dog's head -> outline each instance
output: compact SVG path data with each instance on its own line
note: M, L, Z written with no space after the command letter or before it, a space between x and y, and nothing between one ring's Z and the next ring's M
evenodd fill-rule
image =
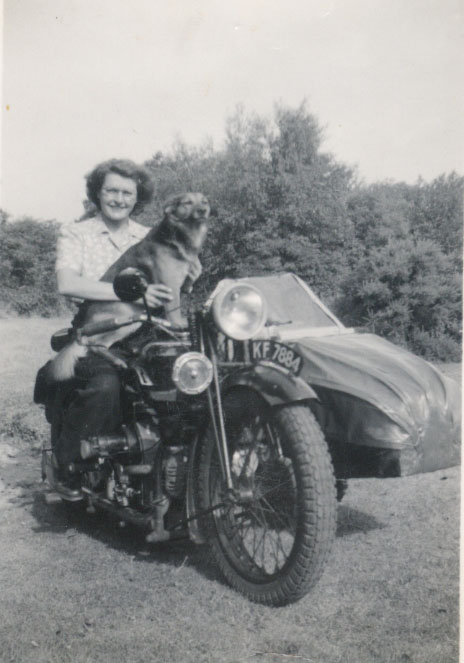
M165 204L163 210L165 215L173 217L179 221L190 221L201 222L209 217L210 213L210 206L208 200L202 193L194 192L188 192L171 197Z

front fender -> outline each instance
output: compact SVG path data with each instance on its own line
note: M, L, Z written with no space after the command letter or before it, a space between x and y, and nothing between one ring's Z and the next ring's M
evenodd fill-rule
M221 386L221 390L224 395L233 388L239 386L244 386L252 389L259 393L270 406L282 405L288 403L311 399L315 400L319 400L315 391L305 382L302 379L273 366L258 364L258 365L229 374L222 382Z

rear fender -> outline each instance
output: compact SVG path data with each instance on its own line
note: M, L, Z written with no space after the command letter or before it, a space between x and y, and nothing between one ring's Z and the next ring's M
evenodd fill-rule
M255 391L271 406L276 406L306 400L319 400L315 391L305 382L300 378L290 374L272 366L262 365L255 366L229 375L222 381L221 390L224 396L233 388L238 386L251 388Z

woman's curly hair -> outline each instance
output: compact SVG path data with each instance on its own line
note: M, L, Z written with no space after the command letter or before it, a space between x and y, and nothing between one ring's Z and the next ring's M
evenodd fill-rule
M98 195L102 188L106 175L112 173L131 179L136 183L137 189L137 201L131 214L136 215L141 212L145 205L151 201L154 189L154 185L151 177L149 171L130 160L122 159L111 159L97 165L86 177L86 187L88 199L100 210L100 201Z

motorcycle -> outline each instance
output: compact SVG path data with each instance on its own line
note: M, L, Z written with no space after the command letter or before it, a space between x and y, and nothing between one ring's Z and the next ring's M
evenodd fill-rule
M188 324L180 329L153 315L145 305L145 313L125 319L111 319L88 324L77 332L89 344L93 335L138 322L141 327L125 341L127 353L124 361L109 348L104 356L119 367L123 394L124 423L119 433L94 437L81 442L81 461L66 468L80 479L80 489L60 498L86 504L88 513L101 509L115 515L118 520L144 528L147 542L158 543L187 536L196 544L209 543L213 557L228 584L254 602L277 606L292 603L305 595L321 576L335 535L336 511L335 478L327 444L310 406L318 397L311 387L294 373L297 360L289 347L278 343L279 363L253 358L249 349L253 338L268 338L272 345L272 321L268 321L266 301L257 287L241 282L230 282L217 289L204 304L188 312ZM115 293L126 303L143 297L147 286L143 274L131 268L120 273L114 281ZM57 489L57 469L53 448L43 448L43 474L51 489ZM58 351L69 338L58 334L52 340L52 347Z

